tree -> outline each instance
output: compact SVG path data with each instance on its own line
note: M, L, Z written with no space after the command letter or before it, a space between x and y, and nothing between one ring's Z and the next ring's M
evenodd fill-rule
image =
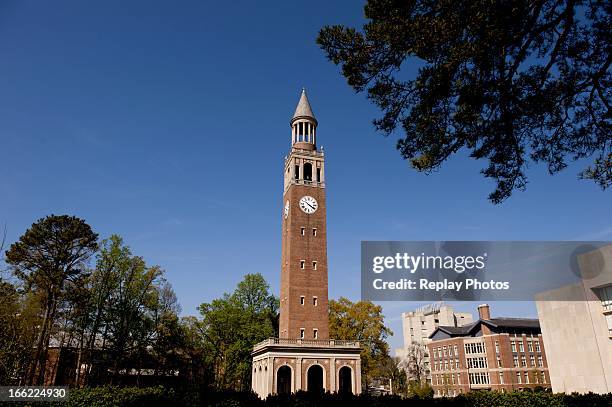
M37 221L20 237L19 241L12 244L6 254L6 261L12 268L15 275L24 282L26 290L34 290L41 295L43 313L42 324L38 332L35 354L31 367L27 376L26 384L36 384L44 381L46 359L51 331L55 325L58 304L65 293L66 282L76 280L82 273L86 262L97 249L97 236L85 221L76 217L64 215L60 216L51 215Z
M361 347L361 364L363 380L363 385L368 388L371 378L381 375L381 368L389 357L389 347L385 340L387 336L392 334L391 330L384 325L384 317L382 313L382 307L367 301L351 302L348 298L341 297L338 301L330 300L329 307L330 338L345 340L359 340Z
M401 366L401 361L397 358L387 357L383 363L380 370L381 374L381 378L383 378L390 381L391 385L390 390L392 394L407 396L408 394L408 382L406 372Z
M251 373L251 352L255 344L269 337L276 336L278 329L278 299L269 293L269 287L261 274L247 274L232 294L225 293L222 298L216 299L209 303L202 303L199 308L202 318L199 322L199 329L208 364L213 367L214 384L218 388L240 390L246 390L250 389Z
M414 380L418 383L424 383L426 380L429 372L427 364L426 353L427 351L425 346L421 344L411 344L406 351L404 356L400 361L400 367L405 370L410 380Z
M450 157L461 150L470 150L472 159L488 159L488 166L480 172L496 181L496 189L488 197L495 204L502 202L516 189L524 190L527 183L525 171L530 161L545 163L551 175L566 167L569 160L592 158L592 163L579 176L594 180L604 190L612 184L612 152L611 79L610 64L612 59L609 35L611 28L611 9L608 2L576 0L527 0L497 1L472 0L430 1L368 0L365 10L367 21L362 32L343 26L326 26L320 31L317 41L329 59L341 67L348 84L358 92L367 90L368 96L382 111L383 117L374 121L375 127L387 136L399 127L405 132L396 145L400 153L416 170L428 173L437 169ZM415 78L405 72L408 65L419 68Z

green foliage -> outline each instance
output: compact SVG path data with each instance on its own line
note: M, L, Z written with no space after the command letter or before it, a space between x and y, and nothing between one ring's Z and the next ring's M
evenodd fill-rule
M391 330L384 325L384 317L382 313L382 307L367 301L352 302L346 298L342 297L337 301L329 300L329 312L330 338L345 340L359 340L361 347L361 364L363 379L363 385L367 386L372 377L384 375L381 370L389 358L389 347L385 340L387 336L393 334Z
M199 309L203 319L197 322L207 364L212 367L215 386L222 389L246 390L250 388L251 368L251 351L255 344L269 337L276 336L277 330L278 299L269 293L269 287L261 274L247 274L232 294L226 294L221 298L200 305Z
M150 407L161 406L194 407L198 406L233 407L394 407L422 407L427 406L450 407L577 407L581 406L598 407L609 407L612 401L612 394L600 395L591 393L582 395L574 394L570 395L546 393L522 392L503 393L487 391L473 392L453 398L421 398L417 397L403 398L396 396L380 396L327 394L315 394L300 392L290 395L280 395L270 396L265 400L260 400L251 392L215 391L205 390L201 392L194 388L174 389L159 387L138 388L130 387L98 387L72 390L68 401L57 404L63 407Z
M580 176L594 180L603 190L612 184L611 53L609 34L611 30L611 9L605 1L543 0L514 0L510 1L468 0L424 1L368 0L365 9L366 22L362 31L338 25L323 27L317 41L329 59L340 67L349 84L357 91L367 90L368 96L383 112L382 118L374 121L376 128L387 135L399 128L406 134L396 144L400 154L419 171L430 172L439 168L445 160L461 150L470 150L472 158L489 160L482 173L496 181L496 189L488 198L495 204L507 199L515 189L523 190L528 182L525 173L529 161L546 163L550 175L566 167L567 161L593 157L592 164ZM409 77L405 70L419 68L416 77Z

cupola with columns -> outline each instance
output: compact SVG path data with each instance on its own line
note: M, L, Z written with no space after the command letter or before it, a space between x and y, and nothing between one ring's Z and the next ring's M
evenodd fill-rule
M317 121L312 111L305 89L302 89L301 96L292 119L290 123L292 128L292 146L302 149L309 150L316 150L316 135Z

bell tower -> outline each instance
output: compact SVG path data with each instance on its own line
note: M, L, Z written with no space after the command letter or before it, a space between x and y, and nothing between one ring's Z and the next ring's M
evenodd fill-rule
M251 384L253 390L263 399L270 394L291 393L304 390L320 393L325 391L356 394L361 392L361 371L360 346L358 341L350 338L336 339L330 337L329 327L326 210L325 158L322 147L317 147L317 122L305 91L303 89L296 110L290 122L291 132L291 145L289 154L285 157L282 216L282 231L279 337L265 339L254 346L252 353L253 358Z
M294 339L329 339L328 314L328 294L325 187L324 154L322 149L317 149L316 140L317 121L312 111L306 92L302 90L301 96L294 114L290 122L292 138L291 150L285 160L282 229L281 280L280 319L279 337Z

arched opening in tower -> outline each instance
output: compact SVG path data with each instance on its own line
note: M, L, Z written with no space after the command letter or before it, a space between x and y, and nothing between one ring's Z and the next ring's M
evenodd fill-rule
M310 392L321 393L324 391L323 384L323 370L321 366L317 365L313 365L308 369L307 378L307 390Z
M285 365L279 368L277 372L277 394L287 394L291 393L291 376L292 372L290 367Z
M352 393L352 370L347 366L343 366L339 371L339 393L347 394Z
M310 163L305 163L303 168L303 172L304 180L307 181L312 181L312 164Z

